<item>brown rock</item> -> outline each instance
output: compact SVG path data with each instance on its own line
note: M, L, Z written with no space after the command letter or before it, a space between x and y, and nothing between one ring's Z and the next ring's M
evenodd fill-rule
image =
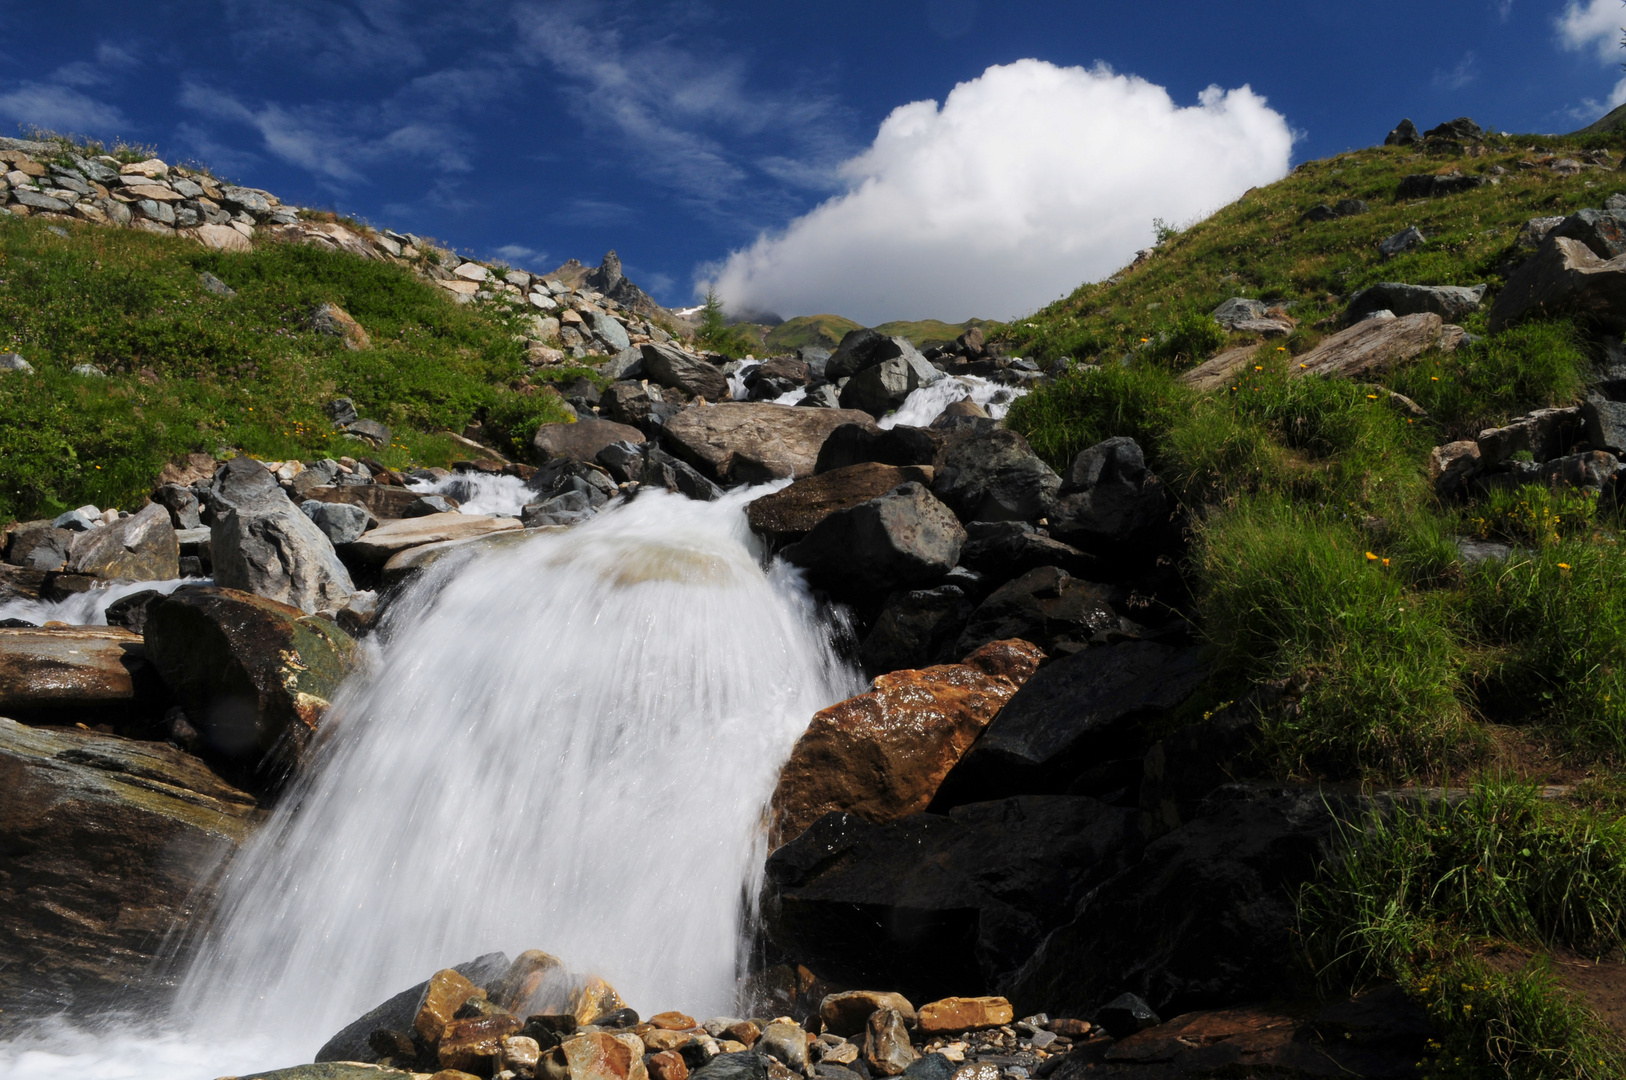
M940 415L950 417L957 417L961 416L988 419L988 414L986 410L971 398L967 397L949 403Z
M897 1010L886 1008L872 1013L866 1024L863 1052L865 1061L873 1072L885 1076L898 1076L917 1058L902 1016Z
M836 427L855 423L871 431L879 430L873 418L861 411L837 409L813 409L762 403L723 402L715 405L686 407L664 427L665 435L677 455L687 460L711 480L725 484L752 483L775 479L813 475L821 445Z
M519 1019L510 1014L468 1019L454 1019L445 1024L438 1043L437 1055L440 1066L488 1076L501 1054L503 1040L519 1031L523 1025Z
M1050 1031L1059 1036L1075 1039L1088 1035L1092 1029L1092 1025L1088 1021L1071 1018L1053 1018L1049 1026Z
M1537 251L1514 272L1497 297L1489 316L1489 328L1493 333L1526 317L1575 317L1597 325L1600 329L1617 333L1626 330L1626 254L1604 261L1581 241L1565 237L1549 236Z
M640 1037L647 1051L651 1053L679 1050L694 1041L695 1036L690 1032L664 1029L656 1027L647 1027L640 1033Z
M1479 471L1481 460L1479 445L1473 440L1461 440L1432 448L1429 463L1429 478L1437 494L1443 497L1449 497L1460 491L1467 480Z
M492 989L493 998L501 1007L511 1012L527 1015L534 1011L533 1002L539 1007L542 1003L542 994L546 984L563 980L565 973L563 963L557 958L541 950L526 950L513 960L508 969Z
M429 1080L481 1080L481 1078L463 1071L454 1069L442 1069L431 1075Z
M511 1070L523 1076L532 1076L540 1060L541 1052L539 1043L534 1039L517 1035L504 1038L501 1043L501 1051L498 1063L499 1071L503 1069Z
M471 998L486 998L486 993L454 969L443 969L431 977L421 997L413 1023L413 1029L424 1041L432 1046L438 1044L444 1030L453 1020L457 1011Z
M802 478L783 489L755 500L748 506L748 520L753 530L781 541L793 540L805 534L832 513L857 506L912 480L930 487L934 470L928 466L895 466L876 463L863 463Z
M1181 374L1179 380L1197 390L1203 392L1226 388L1234 384L1235 377L1252 364L1258 352L1258 345L1248 345L1222 351L1203 363Z
M647 1080L648 1073L643 1063L644 1048L637 1036L626 1034L610 1034L601 1032L577 1036L562 1042L561 1049L569 1068L571 1080Z
M831 994L824 997L818 1010L826 1032L847 1038L863 1034L869 1017L878 1010L889 1009L897 1012L908 1026L913 1026L917 1019L915 1007L903 995L891 992L858 990Z
M464 539L521 528L520 520L513 518L464 514L450 512L409 519L388 521L345 546L346 555L365 563L381 565L398 552L425 544Z
M669 1050L652 1054L645 1063L650 1080L687 1080L689 1071L683 1057L674 1051Z
M567 1011L574 1015L579 1023L584 1025L605 1014L626 1007L624 1001L610 984L598 976L584 976L570 994Z
M1014 1011L1010 1002L1002 997L950 997L921 1006L918 1015L919 1030L924 1034L936 1034L977 1030L1009 1024L1014 1018Z
M219 862L244 842L260 817L253 797L224 783L198 760L171 746L76 730L32 728L0 718L0 1010L12 1021L69 1007L86 1014L120 994L162 993L159 960L169 930L210 907Z
M204 224L191 231L190 235L206 246L216 250L238 252L247 252L252 250L252 242L236 230L226 225Z
M76 534L70 544L67 571L105 579L148 580L173 580L179 577L179 545L167 509L153 502L138 512L107 525Z
M201 481L207 482L212 479L218 467L216 460L210 455L202 453L190 453L185 458L166 463L160 473L158 486L174 484L186 487Z
M139 200L149 200L157 202L179 202L184 200L184 196L169 187L155 184L137 184L124 186L120 192Z
M674 1011L668 1011L652 1015L648 1021L654 1027L671 1031L691 1031L696 1028L697 1024L693 1017Z
M1436 313L1425 312L1392 319L1375 319L1364 321L1326 339L1313 349L1298 357L1289 374L1337 376L1354 379L1381 375L1400 363L1435 347L1440 341L1444 323Z
M119 627L0 628L0 714L32 718L39 713L70 709L127 711L135 702L140 691L158 690L146 684L152 677L145 660L145 645L141 636Z
M329 503L344 503L363 507L379 519L400 519L406 510L422 498L422 494L403 487L375 483L333 486L313 485L301 491L296 481L295 497L300 500L314 500Z
M961 664L892 672L876 679L872 691L821 710L797 742L781 774L772 801L771 845L777 847L794 838L827 812L846 811L877 823L924 811L948 772L1037 667L1044 654L1038 647L1023 641L999 641L980 648Z
M751 1020L741 1020L724 1028L721 1036L736 1041L746 1047L753 1046L761 1034L761 1028Z
M349 350L363 350L371 347L370 337L357 321L340 307L331 303L323 303L314 310L310 318L311 329L320 334L340 338Z
M622 442L642 444L646 441L645 435L636 428L609 420L589 417L583 417L572 423L545 424L539 427L532 441L532 446L543 459L562 457L575 461L592 462L598 453L611 444Z

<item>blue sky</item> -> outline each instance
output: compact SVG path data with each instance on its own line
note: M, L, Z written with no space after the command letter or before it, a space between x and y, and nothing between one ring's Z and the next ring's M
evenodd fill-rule
M670 305L690 301L698 281L717 281L732 305L795 314L834 309L863 319L1018 315L1123 262L1151 239L1153 217L1185 222L1300 161L1375 142L1404 115L1425 126L1462 114L1509 131L1571 131L1625 97L1616 29L1626 18L1618 0L1299 0L1234 4L938 0L729 3L411 2L407 0L152 1L134 8L65 0L0 8L0 127L25 124L152 144L172 160L195 159L250 185L537 270L618 249L631 277Z

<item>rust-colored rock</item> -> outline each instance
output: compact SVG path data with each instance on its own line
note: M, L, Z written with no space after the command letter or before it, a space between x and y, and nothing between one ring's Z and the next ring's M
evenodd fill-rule
M753 1046L761 1034L761 1027L750 1020L739 1020L723 1029L721 1037L735 1041L747 1047Z
M528 1015L535 1011L532 1007L533 1003L540 1007L545 984L562 980L565 975L564 966L559 959L541 950L532 949L522 953L512 961L508 969L493 987L493 999L503 1008L514 1013Z
M650 1080L687 1080L689 1071L683 1057L675 1051L668 1050L652 1054L645 1063Z
M853 465L800 479L780 491L755 500L748 508L748 520L753 531L787 542L799 538L834 512L849 509L884 494L911 480L930 487L934 473L930 466L897 466L871 462Z
M783 768L772 801L771 843L775 848L795 837L826 813L843 810L880 824L925 809L945 776L1043 659L1043 651L1026 641L991 641L959 664L893 672L876 678L872 691L833 705L815 715Z
M1014 1011L1010 1002L1002 997L949 997L921 1006L918 1013L918 1026L921 1034L935 1034L985 1029L1011 1023L1014 1018Z
M647 1080L648 1074L643 1062L644 1047L637 1036L626 1034L612 1034L600 1032L577 1036L563 1042L560 1048L568 1064L571 1080Z
M863 1056L872 1073L884 1076L898 1076L917 1058L902 1015L894 1009L881 1009L872 1014L866 1023Z
M310 317L311 328L318 333L339 338L349 350L363 350L371 348L370 338L364 329L351 315L332 303L323 303L317 307Z
M397 519L402 517L405 511L423 497L423 493L398 486L374 483L330 486L317 485L306 488L298 497L303 500L313 500L329 503L343 503L362 507L379 519Z
M598 976L587 976L571 991L567 1010L582 1024L587 1024L598 1017L625 1007L625 1002L611 985Z
M1083 1037L1089 1034L1093 1027L1091 1023L1084 1020L1072 1018L1053 1018L1049 1026L1049 1030L1056 1035L1074 1039Z
M1364 321L1326 339L1310 351L1299 356L1289 373L1296 376L1311 375L1334 376L1357 379L1377 376L1439 344L1443 333L1443 320L1431 311L1390 319L1373 319Z
M668 1011L652 1015L648 1021L653 1027L671 1031L690 1031L696 1028L697 1024L694 1018L682 1013L674 1011Z
M474 997L485 998L487 993L453 969L443 969L431 977L420 1000L413 1024L414 1031L430 1045L437 1044L445 1029L465 1002Z
M453 1019L444 1026L437 1049L438 1060L442 1068L450 1068L478 1074L490 1074L502 1051L503 1040L519 1031L523 1024L517 1017L505 1014L461 1020Z
M695 1037L693 1032L663 1029L656 1027L645 1027L638 1033L646 1050L651 1053L679 1050L694 1041Z
M906 1026L914 1026L917 1021L916 1008L903 995L891 992L859 990L830 994L824 997L820 1005L819 1013L826 1032L846 1038L861 1035L870 1016L880 1009L891 1009L903 1016Z

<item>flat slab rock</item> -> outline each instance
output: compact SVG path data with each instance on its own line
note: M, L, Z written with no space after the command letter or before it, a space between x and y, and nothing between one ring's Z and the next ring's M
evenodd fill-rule
M452 512L386 522L345 546L346 553L364 562L382 565L398 552L422 545L477 537L492 533L520 529L522 523L516 518L463 514Z
M664 434L673 451L715 482L730 485L813 475L820 448L834 429L846 424L856 424L875 432L879 427L868 413L844 409L811 409L765 403L724 402L715 405L690 407L682 410L665 425Z
M748 506L748 520L753 531L783 539L790 539L806 534L832 513L848 509L884 494L911 480L930 487L934 470L929 466L893 466L873 462L854 465L799 479L784 489L756 500Z
M1295 376L1314 375L1362 378L1380 374L1405 361L1441 344L1445 325L1440 316L1431 312L1423 312L1393 319L1371 320L1359 323L1326 339L1310 351L1301 355L1290 372Z
M1223 351L1201 364L1179 375L1180 381L1199 391L1209 391L1223 388L1231 384L1234 377L1252 363L1260 348L1256 343Z
M44 628L0 628L0 712L11 713L36 709L132 701L136 696L135 670L146 662L143 637L119 627Z

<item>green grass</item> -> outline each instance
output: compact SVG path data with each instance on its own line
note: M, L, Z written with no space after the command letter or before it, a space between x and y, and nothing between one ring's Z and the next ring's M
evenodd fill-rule
M1489 778L1474 784L1464 798L1405 801L1343 824L1335 853L1299 897L1300 923L1309 956L1328 988L1357 987L1373 979L1393 979L1427 1007L1442 1033L1427 1064L1431 1077L1599 1078L1626 1075L1622 1042L1592 1014L1581 996L1563 987L1545 956L1556 948L1598 958L1614 958L1626 942L1626 820L1579 805L1542 799L1531 785Z
M1486 428L1498 426L1532 408L1567 406L1578 401L1590 359L1575 326L1567 321L1524 323L1493 337L1462 347L1453 354L1432 356L1425 362L1401 367L1385 380L1386 386L1413 399L1427 411L1445 440L1470 439Z
M187 452L237 450L270 459L365 454L394 465L443 463L467 453L432 433L482 419L517 453L539 423L564 419L556 398L528 385L517 315L506 308L455 304L439 289L398 267L303 245L266 243L243 255L211 252L188 240L73 224L63 239L38 222L14 218L0 224L0 346L23 355L38 373L0 377L0 517L43 517L80 504L139 505L165 461ZM332 433L321 406L341 394L354 398L362 415L391 425L395 444L381 452ZM372 337L373 349L353 351L306 328L307 315L320 302L335 302L355 317ZM230 300L206 292L198 282L201 271L210 271L238 291ZM90 362L109 375L103 379L74 376L72 366Z

